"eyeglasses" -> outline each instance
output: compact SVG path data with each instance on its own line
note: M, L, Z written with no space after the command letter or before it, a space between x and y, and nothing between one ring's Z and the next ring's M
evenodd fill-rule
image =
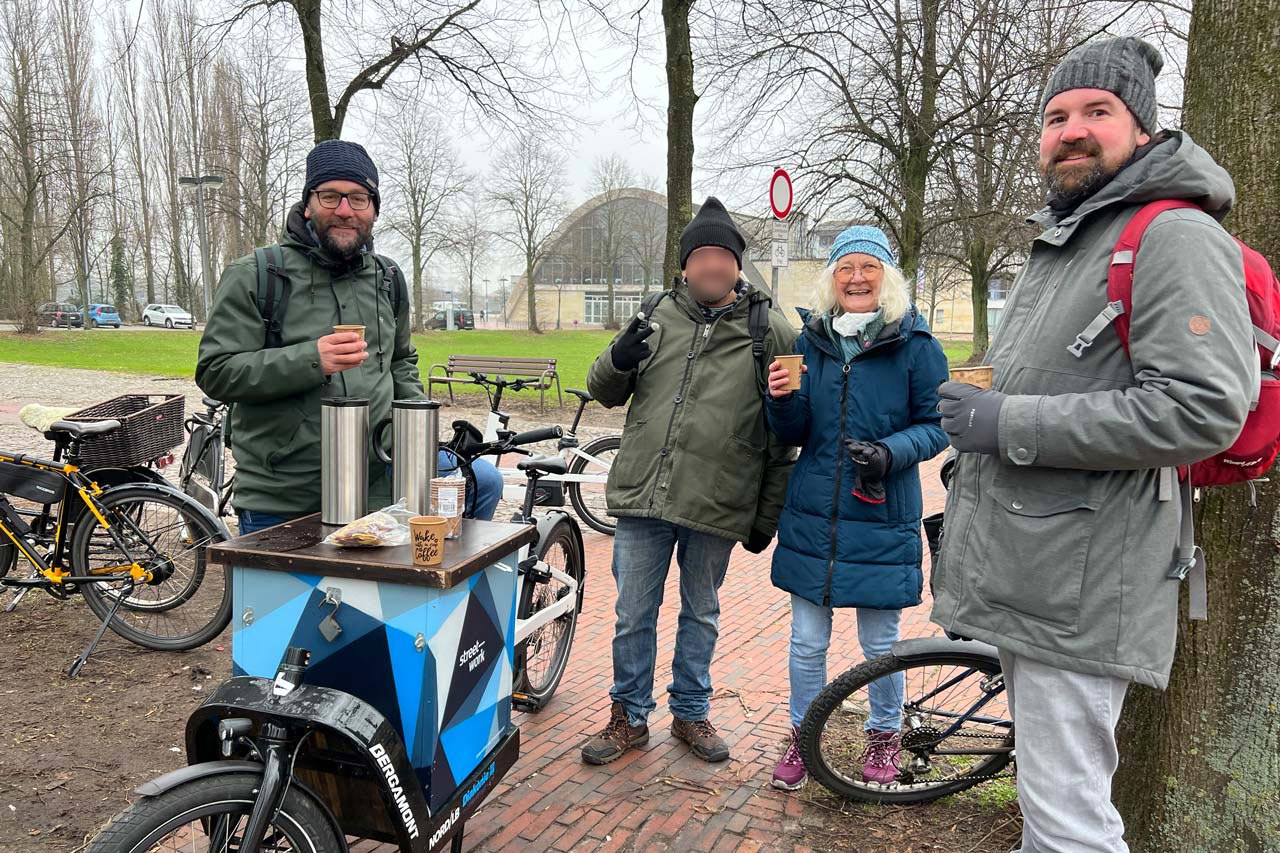
M336 209L340 206L342 199L346 199L350 207L354 211L366 210L372 201L371 193L363 192L343 193L331 190L312 190L322 208Z
M852 264L841 264L835 269L835 274L843 278L852 278L854 271L860 271L863 279L869 279L874 277L883 269L880 265L868 262L860 266L856 266Z

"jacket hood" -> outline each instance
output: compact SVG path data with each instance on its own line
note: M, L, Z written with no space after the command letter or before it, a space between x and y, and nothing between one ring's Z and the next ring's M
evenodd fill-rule
M373 253L373 240L372 235L357 257L349 259L336 259L320 245L303 213L306 201L299 201L292 206L288 214L282 244L303 252L317 265L335 274L340 274L363 268L366 256Z
M1093 196L1083 201L1074 212L1062 219L1061 224L1068 224L1112 205L1133 205L1168 199L1184 199L1194 202L1220 222L1232 208L1235 198L1234 185L1229 173L1183 131L1169 131L1167 139L1153 147L1147 154L1126 167ZM1045 228L1058 221L1052 209L1046 206L1028 220L1032 223Z

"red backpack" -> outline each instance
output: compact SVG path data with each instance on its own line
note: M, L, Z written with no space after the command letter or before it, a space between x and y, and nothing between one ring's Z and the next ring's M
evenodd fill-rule
M1276 374L1280 357L1280 284L1265 258L1243 242L1236 240L1241 249L1245 275L1246 295L1262 370L1262 382L1258 399L1254 402L1241 433L1232 446L1218 454L1190 465L1189 478L1193 486L1229 485L1257 479L1271 467L1280 453L1280 381ZM1112 322L1127 355L1129 351L1130 318L1134 263L1143 235L1152 221L1163 212L1176 209L1201 209L1190 201L1164 200L1150 203L1141 208L1124 229L1116 245L1108 275L1108 301L1124 306ZM1188 472L1180 469L1180 478L1186 479Z

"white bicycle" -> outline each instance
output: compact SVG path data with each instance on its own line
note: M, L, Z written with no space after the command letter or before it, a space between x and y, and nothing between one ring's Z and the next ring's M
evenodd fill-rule
M536 506L564 506L566 496L580 519L594 530L613 536L617 523L608 515L605 494L609 470L621 445L621 436L616 434L601 436L582 444L576 434L585 409L593 399L588 392L566 387L565 392L578 398L579 404L571 425L558 439L557 454L567 464L564 474L548 474L541 478L535 502ZM507 389L517 391L527 386L531 380L506 381L500 376L492 379L484 374L472 372L471 377L489 393L490 409L483 437L486 442L495 442L500 432L508 428L509 416L500 410L503 391ZM504 498L517 501L526 485L524 472L518 468L505 468L500 465L498 469L504 479Z
M561 456L533 456L521 446L562 438L563 432L559 425L517 434L503 429L489 442L471 423L461 420L453 422L454 435L445 448L458 459L458 465L472 485L467 490L474 495L471 462L483 456L514 454L530 456L516 465L526 482L522 509L511 521L536 526L538 539L517 551L517 599L512 705L525 712L539 711L556 691L567 665L582 600L585 575L584 548L580 527L570 514L559 508L534 510L542 479L565 474L568 467Z

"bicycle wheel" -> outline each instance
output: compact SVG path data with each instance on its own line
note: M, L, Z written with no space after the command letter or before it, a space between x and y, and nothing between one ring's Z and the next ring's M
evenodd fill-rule
M16 564L18 552L16 548L11 542L5 541L0 544L0 577L7 576Z
M616 522L607 513L605 484L571 482L566 483L569 498L574 509L581 520L594 530L610 535L615 534ZM569 474L607 475L621 444L621 436L611 435L593 440L581 448L582 452L599 459L600 463L594 462L579 455L574 455L569 467Z
M537 554L539 560L573 578L578 583L577 602L573 609L534 631L516 650L516 670L513 681L515 694L520 694L522 706L527 710L540 710L555 692L566 668L581 605L584 575L583 557L570 518L562 517L552 528L548 536L539 543ZM521 597L518 603L517 619L524 620L569 595L569 587L553 578L543 581L531 581L527 576L521 586Z
M906 661L890 654L853 667L826 686L812 703L802 723L798 744L807 771L830 791L849 799L877 803L922 803L961 791L1001 774L1013 757L1014 736L998 660L976 654L959 652ZM903 680L903 714L896 762L900 772L896 781L886 784L863 781L862 766L870 745L866 730L870 712L867 688L874 682L899 673Z
M236 773L202 778L178 786L160 795L139 800L115 817L93 842L87 853L175 853L190 851L241 851L241 835L246 828L261 777L250 773ZM336 853L343 849L336 833L322 806L308 793L296 785L291 785L279 810L270 824L260 849L264 853Z
M153 581L136 587L124 580L82 583L79 588L92 612L105 619L118 598L124 598L109 625L114 632L138 645L157 650L185 650L197 647L216 637L230 621L231 587L225 567L206 561L205 546L227 539L224 528L210 520L207 511L191 498L173 490L125 486L108 490L97 500L104 515L118 532L133 558L155 575ZM72 566L77 576L124 572L131 562L100 522L86 513L74 530L71 546Z

